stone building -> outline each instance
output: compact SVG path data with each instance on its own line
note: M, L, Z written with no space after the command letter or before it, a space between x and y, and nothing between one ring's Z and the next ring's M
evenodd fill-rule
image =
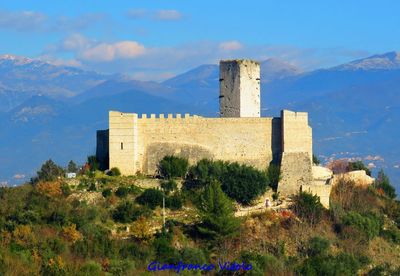
M260 64L250 60L227 60L220 62L220 118L209 118L186 114L182 115L178 114L141 115L116 111L109 111L109 129L97 131L97 148L96 155L103 169L118 167L123 175L132 175L138 172L149 175L155 175L158 162L166 155L182 156L187 158L191 164L203 158L217 159L248 164L261 169L266 169L270 163L280 164L282 173L282 179L279 184L279 190L282 196L298 192L302 186L312 184L312 130L308 123L308 114L304 112L281 111L280 117L260 117Z

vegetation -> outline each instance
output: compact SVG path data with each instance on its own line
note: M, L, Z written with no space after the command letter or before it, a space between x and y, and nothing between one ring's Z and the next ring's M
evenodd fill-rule
M77 173L78 172L78 168L76 164L73 160L70 160L67 167L67 172L73 173Z
M365 171L367 175L371 176L371 172L369 168L365 166L365 164L361 161L356 161L354 162L349 162L348 165L348 170L351 171L359 170L363 170Z
M189 164L187 159L169 155L171 156L165 156L160 162L158 166L159 173L161 177L165 179L169 179L177 177L185 177L186 174L188 169Z
M316 165L320 165L321 162L318 157L314 154L313 153L312 160L313 164Z
M270 182L269 181L266 173L259 171L251 166L221 161L214 161L203 159L198 162L195 166L191 167L185 182L185 188L190 190L203 188L216 179L220 183L222 189L230 198L235 200L244 205L248 205L256 198L265 192Z
M112 176L120 176L121 174L119 169L115 167L111 168L108 172L107 175Z
M235 199L228 195L229 191L219 179L234 182L246 193L247 189L243 175L256 181L261 173L268 184L272 182L271 173L257 171L247 172L248 168L226 162L205 160L191 167L184 180L184 190L178 189L175 180L145 179L161 185L162 189L144 189L137 187L144 176L109 176L99 171L89 173L78 173L77 179L66 179L53 168L60 167L47 161L42 171L53 172L53 180L38 175L36 182L10 188L0 188L0 275L148 275L147 265L154 260L164 263L212 263L218 267L218 259L239 263L251 263L254 268L245 275L400 275L400 257L398 253L400 242L400 202L396 200L388 178L382 171L374 184L367 187L342 178L331 191L330 210L322 208L318 197L307 193L300 193L292 198L292 208L279 210L266 209L252 213L241 213L241 218L235 217ZM164 228L162 204L163 196L166 204ZM226 275L215 270L216 275Z
M50 159L49 159L42 165L40 170L37 173L37 177L33 179L33 182L44 181L53 181L60 177L64 175L64 170Z

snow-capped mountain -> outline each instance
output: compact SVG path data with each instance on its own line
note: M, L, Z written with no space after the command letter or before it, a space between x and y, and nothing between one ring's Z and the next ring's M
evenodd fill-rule
M362 59L356 60L352 62L332 68L334 70L393 70L400 69L400 53L396 52L390 52L383 54L379 55L375 55Z

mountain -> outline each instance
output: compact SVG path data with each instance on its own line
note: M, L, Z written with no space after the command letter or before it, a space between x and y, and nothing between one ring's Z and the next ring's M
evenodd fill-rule
M111 78L118 78L118 76L107 76L94 72L82 70L74 67L54 65L44 61L11 55L2 55L0 58L0 111L8 111L24 101L35 95L45 95L54 98L66 98L74 96Z
M161 83L136 81L119 76L109 76L74 68L53 65L39 61L10 56L1 58L0 73L0 97L7 107L0 109L0 126L4 131L0 132L0 182L6 180L12 183L23 181L14 179L14 175L33 175L42 162L51 157L62 165L71 159L82 162L88 154L93 154L95 147L95 130L107 128L107 116L109 109L140 113L193 113L205 116L218 116L219 77L217 65L202 65ZM324 162L341 157L361 159L373 168L384 168L394 182L400 184L400 149L396 138L400 133L400 69L399 54L392 52L357 60L334 67L307 72L303 72L292 65L276 59L271 59L261 62L262 82L262 116L277 116L282 108L309 112L314 138L314 150ZM65 89L57 93L47 88Z

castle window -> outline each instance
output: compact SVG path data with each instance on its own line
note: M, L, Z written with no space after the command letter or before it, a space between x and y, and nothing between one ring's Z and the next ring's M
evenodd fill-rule
M121 150L123 150L123 142L121 142Z

